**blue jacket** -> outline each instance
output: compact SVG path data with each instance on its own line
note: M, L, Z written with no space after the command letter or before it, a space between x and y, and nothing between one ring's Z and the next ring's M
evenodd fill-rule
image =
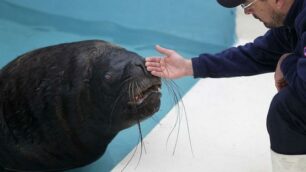
M281 65L281 69L290 88L291 87L298 92L302 99L306 101L306 4L305 0L295 0L286 17L285 22L283 27L270 29L265 35L257 38L253 43L249 43L243 46L230 48L220 53L212 55L213 54L202 54L198 57L192 58L192 62L195 78L202 77L209 77L216 78L223 77L246 76L270 72L274 72L278 61L281 56L286 53L293 53L283 61Z

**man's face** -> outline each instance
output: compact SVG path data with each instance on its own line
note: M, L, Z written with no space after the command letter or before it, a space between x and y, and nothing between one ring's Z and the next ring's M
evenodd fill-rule
M276 6L275 1L265 0L257 0L256 3L253 3L252 6L249 7L245 9L244 8L245 14L252 14L254 18L258 19L259 20L268 28L273 28L283 26L284 22L286 16L277 10Z
M269 16L266 16L258 14L258 16L255 14L253 14L254 18L258 19L268 28L274 28L278 27L283 26L284 20L285 20L285 16L279 13L274 10L272 10L268 13L270 13Z

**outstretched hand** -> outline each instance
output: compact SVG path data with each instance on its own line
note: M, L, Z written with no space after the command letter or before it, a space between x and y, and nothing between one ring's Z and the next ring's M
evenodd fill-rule
M152 75L165 78L171 79L180 78L180 77L193 75L193 72L191 60L184 59L180 54L173 50L164 48L158 45L157 44L156 49L159 53L160 53L164 55L164 57L148 57L147 56L145 65L146 65L148 71L150 71Z

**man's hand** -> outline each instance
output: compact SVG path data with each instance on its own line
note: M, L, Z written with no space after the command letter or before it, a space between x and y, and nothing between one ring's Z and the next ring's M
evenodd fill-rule
M282 72L280 67L281 65L281 64L286 57L292 53L288 53L283 55L282 55L279 60L275 71L274 77L275 81L275 85L278 91L279 91L284 87L288 84L287 83L285 79L284 78L283 72Z
M146 64L147 70L151 72L151 74L160 77L172 79L178 78L180 77L193 75L192 63L191 60L184 59L180 54L173 50L164 48L157 45L156 48L157 51L162 54L166 56L164 57L147 57L146 60Z

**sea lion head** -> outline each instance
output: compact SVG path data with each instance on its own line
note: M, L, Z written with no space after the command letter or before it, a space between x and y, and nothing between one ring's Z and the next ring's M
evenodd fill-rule
M135 53L119 47L108 44L103 47L108 46L100 55L93 59L90 83L90 88L93 92L98 103L100 103L104 114L109 114L109 127L113 130L121 130L139 122L149 117L157 111L159 110L161 93L160 91L161 83L160 78L153 76L146 70L144 58Z

